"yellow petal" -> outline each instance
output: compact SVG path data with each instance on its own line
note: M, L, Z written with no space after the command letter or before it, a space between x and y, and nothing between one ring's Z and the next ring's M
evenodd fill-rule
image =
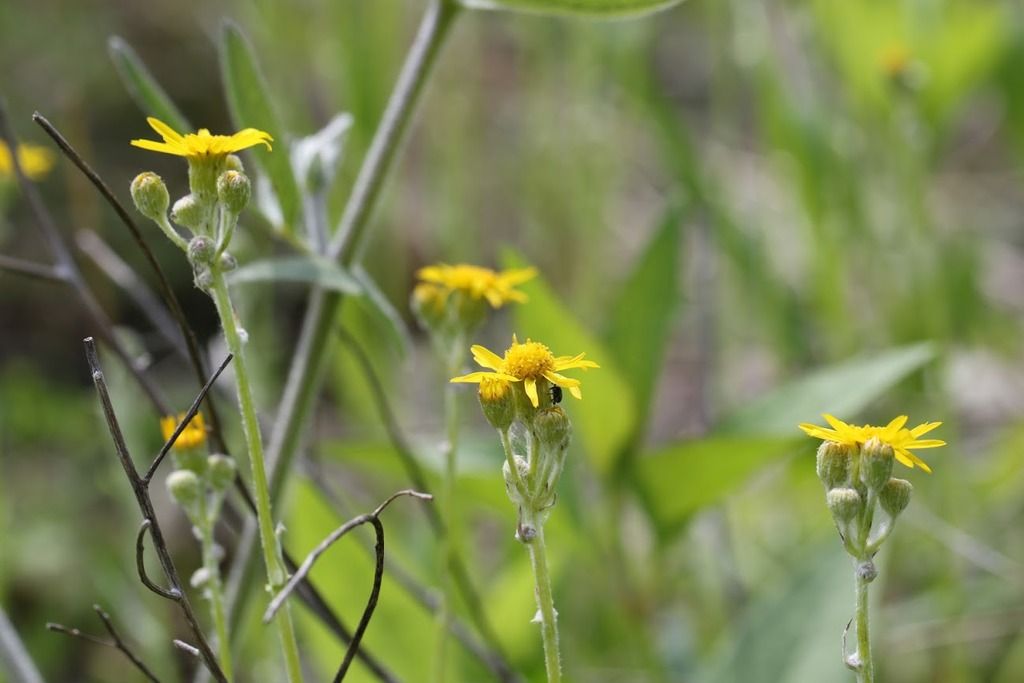
M481 366L487 368L497 371L502 370L503 359L485 347L478 345L472 345L471 351L475 361Z
M943 422L931 422L929 423L924 423L917 426L910 430L912 436L916 438L921 436L940 426Z
M139 139L131 140L131 145L147 150L170 154L180 156L187 156L185 150L179 145L168 143L163 143L149 140Z
M536 385L536 380L532 378L527 378L524 382L524 386L526 393L534 407L539 407L539 398Z
M181 143L183 138L181 134L172 129L169 125L154 117L147 117L147 122L151 127L155 131L169 143L174 142Z
M567 388L576 387L580 385L580 381L575 379L569 378L554 372L543 372L544 377L554 384Z
M900 415L892 420L886 427L887 430L893 430L897 431L903 427L906 423L908 419L908 415Z
M570 386L569 389L570 394L575 398L582 401L582 394L579 386Z

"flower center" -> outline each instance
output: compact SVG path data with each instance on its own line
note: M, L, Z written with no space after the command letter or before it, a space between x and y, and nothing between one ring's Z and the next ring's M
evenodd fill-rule
M504 372L520 379L540 379L544 373L554 370L554 356L546 345L528 340L525 344L515 344L506 351L503 366Z

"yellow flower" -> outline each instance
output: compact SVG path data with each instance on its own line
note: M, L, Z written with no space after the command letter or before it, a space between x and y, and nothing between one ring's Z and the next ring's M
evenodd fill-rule
M43 177L50 171L54 164L54 155L48 148L32 145L19 145L17 151L19 164L26 177L32 180L37 180ZM0 177L14 177L14 172L13 160L8 146L0 139Z
M502 357L479 345L473 345L471 349L474 359L481 367L487 368L493 372L476 372L453 378L451 382L481 383L502 380L509 382L522 382L526 393L534 407L539 407L538 381L544 380L569 390L570 394L577 399L582 399L579 380L563 376L559 372L573 368L587 369L600 367L594 361L584 360L585 353L581 353L574 357L566 356L555 357L546 345L529 339L521 344L514 335L513 342Z
M187 450L203 445L206 440L206 429L202 414L198 412L188 423L177 438L173 447L174 451ZM161 418L160 424L163 437L165 442L171 438L180 422L184 419L185 414L181 413L176 416L168 416Z
M920 437L941 425L941 422L923 423L911 429L905 427L908 417L904 415L897 417L885 426L875 426L869 425L859 426L848 424L828 414L822 415L832 428L830 429L807 423L800 424L799 428L810 436L844 445L860 447L869 440L874 438L891 447L895 458L902 464L910 468L917 466L930 474L931 470L927 464L910 451L913 449L920 449L940 447L947 444L943 441L936 439L921 439Z
M879 63L884 74L889 77L896 77L904 73L907 69L911 62L912 56L908 48L902 43L895 42L890 44L883 49L879 56Z
M196 133L179 134L166 124L153 117L148 117L146 122L163 138L163 142L141 139L132 140L131 145L148 150L190 158L201 158L221 156L240 151L262 143L270 151L273 138L266 132L251 128L247 128L232 135L212 135L208 129L202 128Z
M485 298L493 308L499 308L509 302L525 302L528 298L514 287L535 277L537 269L531 268L513 269L497 272L487 268L466 264L448 265L444 263L421 268L416 275L425 283L437 286L437 290L429 292L420 285L417 289L421 297L430 294L446 297L455 291L462 292L474 300Z

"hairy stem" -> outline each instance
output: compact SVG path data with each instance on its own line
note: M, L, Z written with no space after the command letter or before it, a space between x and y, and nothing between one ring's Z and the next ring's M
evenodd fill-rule
M543 523L536 526L536 534L528 544L535 581L535 595L541 620L541 627L547 677L548 683L559 683L561 679L561 667L556 613L554 607L550 578L547 562Z
M237 394L242 416L242 426L246 441L252 473L258 525L269 589L275 595L285 583L286 574L282 559L279 543L274 531L269 490L265 466L262 440L255 408L242 335L230 298L226 280L218 264L214 263L211 268L212 280L211 290L222 326L229 351L233 354ZM301 683L302 677L297 645L290 612L287 606L276 617L289 683Z
M856 583L856 617L857 651L859 662L859 668L857 672L857 683L874 683L873 661L870 643L869 628L869 596L868 592L869 580L858 572Z
M226 677L230 680L234 678L231 653L231 647L225 615L223 587L215 548L214 529L216 512L210 509L208 496L204 494L200 499L200 525L199 530L203 567L206 573L206 581L203 592L210 604L211 618L214 624L219 661Z

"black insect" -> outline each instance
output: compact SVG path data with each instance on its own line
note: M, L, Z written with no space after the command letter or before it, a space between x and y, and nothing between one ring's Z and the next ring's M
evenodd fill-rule
M563 398L563 392L562 387L553 384L550 388L550 398L552 404L557 404L561 402Z

